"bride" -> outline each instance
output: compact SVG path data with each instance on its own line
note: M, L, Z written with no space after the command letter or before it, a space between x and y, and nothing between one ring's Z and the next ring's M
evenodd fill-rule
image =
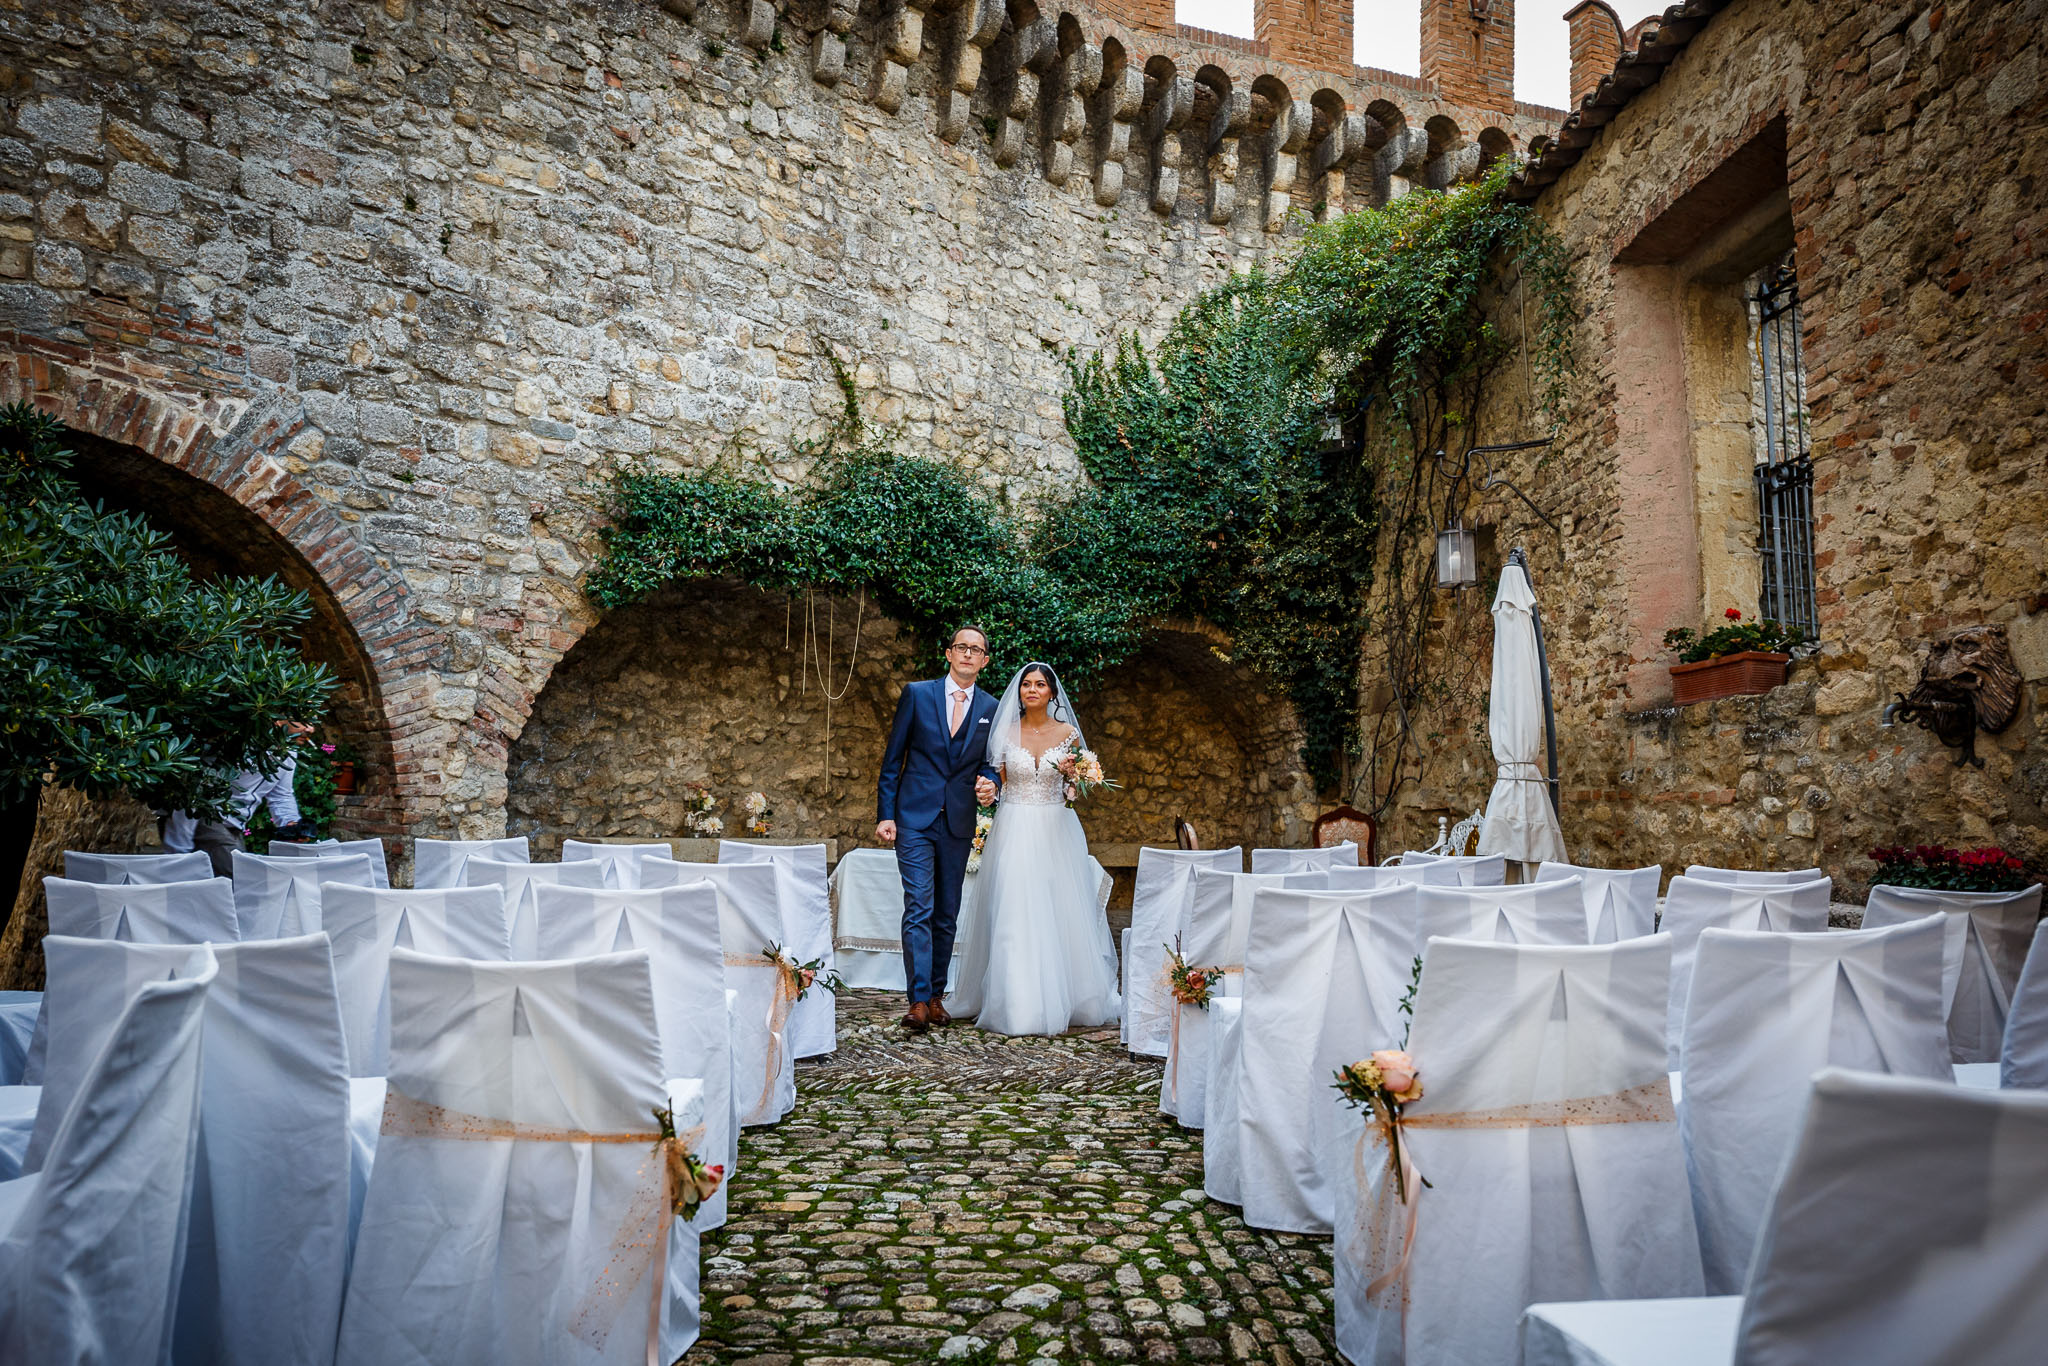
M1010 679L991 728L987 760L1003 777L1000 804L984 849L976 887L979 929L968 945L948 1010L962 1016L976 1016L979 1027L1010 1035L1048 1035L1115 1022L1121 1015L1115 954L1105 914L1106 882L1090 859L1084 830L1065 798L1074 767L1071 751L1082 737L1076 716L1052 668L1034 661Z

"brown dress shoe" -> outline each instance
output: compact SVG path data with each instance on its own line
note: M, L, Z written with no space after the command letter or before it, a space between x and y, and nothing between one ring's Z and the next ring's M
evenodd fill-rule
M906 1029L915 1034L925 1033L931 1023L926 1003L918 1002L912 1004L900 1022Z
M941 1027L948 1026L953 1022L951 1016L944 1008L940 1000L935 998L925 1003L928 1021L931 1025Z

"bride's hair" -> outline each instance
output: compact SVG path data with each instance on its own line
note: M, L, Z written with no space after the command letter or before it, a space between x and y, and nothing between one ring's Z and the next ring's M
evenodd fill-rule
M1042 677L1051 692L1047 705L1048 718L1054 720L1072 720L1061 704L1064 696L1062 688L1051 666L1038 662L1027 664L1020 672L1017 681L1020 686L1025 679L1035 674Z

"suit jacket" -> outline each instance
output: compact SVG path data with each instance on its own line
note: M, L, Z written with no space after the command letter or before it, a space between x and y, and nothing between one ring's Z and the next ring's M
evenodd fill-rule
M999 781L997 771L987 763L986 751L998 700L976 686L970 690L968 710L957 737L949 732L950 707L947 692L949 679L913 681L903 689L885 753L878 788L878 821L892 820L908 830L926 830L943 821L945 832L956 838L972 838L978 804L973 790L977 776Z

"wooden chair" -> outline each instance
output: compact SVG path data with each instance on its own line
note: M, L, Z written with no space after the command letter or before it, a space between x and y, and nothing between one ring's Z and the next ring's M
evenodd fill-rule
M1376 823L1372 817L1347 805L1341 805L1318 816L1312 827L1312 845L1318 848L1329 847L1351 841L1357 844L1361 852L1359 861L1362 866L1372 866L1376 861Z

